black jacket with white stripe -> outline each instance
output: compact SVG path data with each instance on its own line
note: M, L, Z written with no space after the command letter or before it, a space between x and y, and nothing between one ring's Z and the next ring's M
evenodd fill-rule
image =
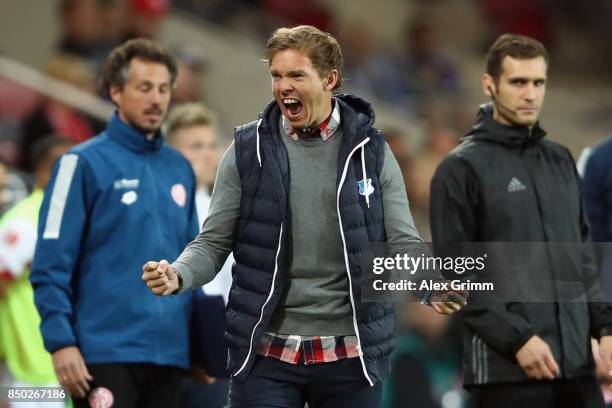
M589 229L581 202L579 180L572 157L566 147L544 138L546 133L537 124L532 127L506 126L493 120L491 103L480 107L473 129L438 167L431 185L430 215L433 240L436 244L460 242L497 243L563 243L576 249L589 242ZM528 286L538 279L549 281L554 298L546 297L524 299L520 297L493 299L475 294L470 294L470 303L463 313L464 375L465 385L528 381L527 377L516 361L516 353L532 336L538 335L548 344L561 370L560 377L568 378L594 373L594 366L589 339L612 333L612 309L600 296L600 291L583 292L582 302L558 298L556 286L561 279L560 271L567 270L568 258L550 252L555 244L520 244L527 253L510 254L516 258L503 267L507 273L523 269L534 281L526 281ZM596 279L594 265L589 261L578 266L576 274L585 288L591 288ZM530 262L534 254L538 255L536 264Z

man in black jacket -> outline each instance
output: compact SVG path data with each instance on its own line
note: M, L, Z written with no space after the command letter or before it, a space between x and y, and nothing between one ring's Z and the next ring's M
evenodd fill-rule
M589 232L580 197L579 182L572 157L565 147L546 139L538 120L546 89L548 57L543 45L528 37L506 34L499 37L488 52L482 83L484 93L492 99L492 103L481 106L473 129L439 166L431 184L431 222L433 239L438 247L443 243L464 242L494 243L547 243L536 250L537 244L526 246L532 254L539 252L539 263L537 269L525 262L507 267L522 268L532 277L528 286L536 280L550 279L553 297L540 302L528 302L500 297L496 302L480 301L473 293L464 314L464 379L466 387L473 393L476 407L603 407L603 401L595 376L589 337L598 339L601 356L609 372L612 367L612 308L589 287L595 278L586 274L593 269L582 265L579 273L581 287L588 288L587 301L562 301L555 290L568 263L551 252L555 242L572 243L576 247L589 243Z

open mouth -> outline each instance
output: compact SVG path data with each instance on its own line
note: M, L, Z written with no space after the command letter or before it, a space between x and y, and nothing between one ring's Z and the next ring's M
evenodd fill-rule
M288 114L289 118L289 119L293 119L297 117L301 112L303 107L302 103L298 100L294 98L283 98L282 102Z

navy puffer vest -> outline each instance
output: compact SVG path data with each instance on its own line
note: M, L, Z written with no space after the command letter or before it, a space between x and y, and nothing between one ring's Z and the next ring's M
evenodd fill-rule
M253 364L259 343L282 293L285 282L287 234L290 230L291 216L289 208L290 183L287 151L278 128L280 111L273 101L262 114L260 120L235 129L235 142L236 160L242 187L240 212L235 235L233 283L227 308L227 321L226 338L229 349L229 371L239 380L245 379ZM357 330L365 379L372 385L381 380L388 370L387 357L393 349L394 325L393 309L390 303L361 302L361 268L358 261L361 251L371 242L386 242L386 237L379 175L383 164L384 154L384 139L381 133L373 127L374 114L367 102L351 95L336 95L336 101L340 104L343 139L338 158L337 185L340 189L337 208L329 208L339 213L350 285L353 320ZM369 209L364 196L359 194L358 184L363 178L362 166L365 162L367 179L371 178L374 191L369 197Z

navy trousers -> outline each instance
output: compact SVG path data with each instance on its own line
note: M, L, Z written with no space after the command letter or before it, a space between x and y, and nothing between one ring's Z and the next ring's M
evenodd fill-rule
M380 382L371 387L364 376L359 358L344 359L340 361L306 366L302 364L294 365L268 357L257 356L254 366L245 381L241 382L232 378L230 385L228 408L270 408L274 407L283 408L303 408L307 402L309 408L379 408L381 399L382 389Z

